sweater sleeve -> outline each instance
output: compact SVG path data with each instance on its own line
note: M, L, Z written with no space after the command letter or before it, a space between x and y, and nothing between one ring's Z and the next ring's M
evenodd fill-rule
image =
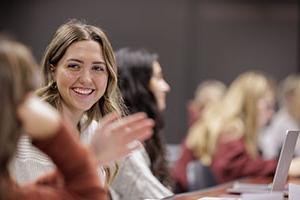
M172 175L176 181L177 186L179 187L180 192L186 192L187 190L188 183L187 182L187 166L191 161L195 160L192 150L189 149L186 145L185 140L181 145L181 151L179 159L176 161L175 165L172 169Z
M112 199L117 199L116 197L123 200L130 200L153 199L161 199L173 195L173 193L158 181L149 168L143 154L144 151L140 150L136 150L124 160L121 164L120 170L117 177L115 179L112 184L112 188L115 194Z
M230 141L225 143L220 142L218 147L215 152L211 166L212 171L216 179L220 183L230 181L239 178L249 176L270 176L274 175L276 169L277 161L275 160L265 160L260 157L261 156L254 158L247 152L243 138L238 139Z
M75 130L63 123L59 128L58 132L51 137L43 140L36 140L32 143L48 155L53 161L57 167L58 171L41 178L34 184L26 186L22 190L24 198L28 197L28 199L85 199L102 200L107 199L107 194L101 185L97 175L96 162L86 148L80 143L79 139L75 137Z

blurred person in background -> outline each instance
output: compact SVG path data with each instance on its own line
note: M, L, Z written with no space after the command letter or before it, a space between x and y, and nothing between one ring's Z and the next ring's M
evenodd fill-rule
M274 115L273 119L268 127L267 127L263 131L262 143L261 148L262 146L263 155L267 158L278 158L287 130L300 130L300 74L291 74L284 79L281 83L279 88L280 100L279 107L279 111ZM295 155L300 156L300 143L298 142L295 149Z
M277 163L276 159L264 160L259 153L257 142L258 133L270 120L274 111L274 84L264 74L254 71L249 71L238 76L231 84L222 100L211 106L206 110L200 123L192 127L187 138L187 146L193 150L195 156L204 164L210 167L217 182L221 183L248 176L270 176L274 175Z
M189 102L187 106L188 118L188 122L189 128L195 123L201 123L202 115L205 109L210 105L221 100L226 90L226 85L220 81L211 79L207 79L200 83L195 92L194 98ZM178 159L172 169L172 175L176 181L176 193L189 191L188 190L187 167L189 163L193 161L198 160L191 149L187 148L185 138L181 144L180 155Z
M196 89L193 99L189 101L187 106L188 118L188 126L191 127L197 120L201 118L203 111L209 104L214 103L221 100L226 90L226 85L220 81L218 80L209 79L201 82Z
M153 119L155 123L152 137L147 140L143 144L144 148L134 152L121 163L119 172L112 186L115 192L124 200L137 200L149 198L152 199L160 199L172 195L171 188L172 184L172 180L170 175L166 158L166 148L163 139L162 130L164 126L164 122L162 114L166 107L166 94L170 91L170 87L163 77L163 73L157 55L141 49L134 50L129 48L124 48L116 51L116 59L119 71L119 86L127 109L127 113L145 112L149 118Z

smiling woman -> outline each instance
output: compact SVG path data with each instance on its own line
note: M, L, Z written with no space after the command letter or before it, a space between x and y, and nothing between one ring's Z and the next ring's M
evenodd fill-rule
M56 83L59 92L62 98L62 113L75 124L77 124L83 113L91 108L104 94L107 86L108 74L102 52L101 46L97 42L90 40L85 41L74 42L68 49L56 66L52 65L51 70L53 74L53 79Z
M0 100L1 107L0 114L0 199L12 200L19 199L25 200L52 199L62 199L69 200L74 199L107 200L107 195L105 189L101 186L96 170L94 159L90 153L78 140L74 135L74 129L70 128L61 118L55 109L54 109L46 103L39 100L32 92L36 86L34 79L36 74L37 66L35 61L31 53L27 47L20 43L0 35L0 85L3 96ZM9 169L10 162L15 154L20 135L24 133L31 137L34 145L50 157L52 161L56 164L58 170L38 179L36 182L26 185L18 185L10 174ZM65 145L64 154L60 153L59 148L61 144ZM100 152L99 157L102 157Z
M147 117L145 113L139 113L129 116L121 117L118 113L114 112L103 117L101 123L94 132L89 151L86 146L81 144L76 134L76 129L65 122L54 108L34 95L33 91L37 85L35 79L37 68L36 63L31 53L27 47L0 34L0 89L3 95L0 99L0 149L0 200L15 200L19 199L26 200L63 200L84 200L108 200L107 190L101 183L96 169L97 163L102 164L111 163L113 160L121 158L129 153L140 148L138 141L142 142L151 136L154 122ZM19 164L23 161L26 168L20 168L19 172L27 176L28 170L34 173L40 169L41 165L47 165L50 161L44 162L43 156L36 157L36 152L42 152L50 158L52 163L55 163L57 169L48 174L38 178L35 182L27 184L18 185L15 180L11 175L9 168L16 152L18 155L17 159ZM18 141L22 133L31 138L32 143L26 143L26 140ZM34 146L39 149L34 151L29 148ZM22 146L17 149L19 141Z
M86 143L90 143L92 137L100 119L105 115L111 112L116 112L122 115L123 111L122 99L117 84L117 69L112 47L106 35L100 28L80 22L76 20L71 20L58 28L47 48L44 56L42 60L42 70L45 81L42 88L36 93L44 100L60 111L65 120L69 121L73 126L79 130L81 139ZM23 139L19 146L19 153L13 166L16 179L20 182L24 182L29 181L53 168L52 164L46 157L35 150ZM109 167L100 167L101 177L106 180L106 183L110 183L117 171L118 165L113 174Z
M119 90L117 86L117 69L113 52L111 45L106 35L100 28L82 23L76 20L72 20L59 28L48 46L42 62L43 73L45 80L44 87L38 92L40 96L61 111L63 115L69 115L64 111L69 112L67 108L70 106L70 101L76 101L71 97L71 92L76 93L88 93L86 89L92 89L95 97L94 102L91 100L92 105L85 105L85 108L80 108L75 105L71 105L79 112L73 122L79 129L83 130L90 124L93 119L98 119L102 116L112 111L116 111L122 114L122 103ZM83 113L87 114L87 121L84 123L85 127L78 127L83 124L78 123ZM73 119L74 113L69 113ZM66 96L62 96L63 93L69 97L65 99ZM95 104L96 101L100 101L100 104Z

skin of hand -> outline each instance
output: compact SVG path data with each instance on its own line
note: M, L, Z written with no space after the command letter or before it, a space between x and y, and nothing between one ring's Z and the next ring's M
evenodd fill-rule
M59 128L61 119L59 113L47 103L43 102L39 98L32 94L29 94L22 103L22 104L17 107L17 112L18 116L21 121L26 134L35 139L44 139L50 137L56 133Z
M289 171L289 176L294 177L299 177L300 175L300 157L297 157L293 159L290 166Z
M119 114L111 113L103 118L92 139L90 148L94 153L98 161L102 165L109 164L125 156L135 150L142 147L142 144L138 141L143 141L147 139L152 135L153 131L154 121L146 116L146 114L142 113L138 113L124 117L120 118Z

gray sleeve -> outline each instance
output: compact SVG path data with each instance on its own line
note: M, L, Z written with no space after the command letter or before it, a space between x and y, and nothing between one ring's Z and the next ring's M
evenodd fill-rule
M121 164L120 170L116 178L112 184L112 188L119 198L123 200L135 200L148 199L146 198L153 199L160 199L172 195L173 193L158 181L153 175L146 162L143 158L139 151L136 151L126 158Z

